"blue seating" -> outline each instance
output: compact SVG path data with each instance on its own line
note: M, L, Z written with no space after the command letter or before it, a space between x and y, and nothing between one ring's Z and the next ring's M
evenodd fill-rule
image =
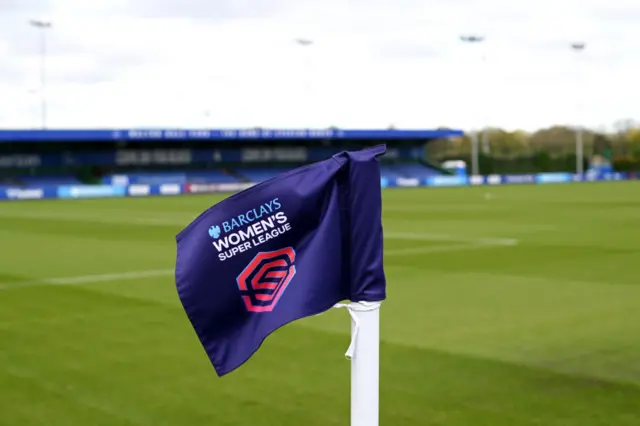
M166 184L173 183L182 184L186 182L186 177L185 173L168 172L145 172L143 173L135 172L133 173L115 173L111 175L104 176L101 180L104 184Z
M238 182L238 178L219 170L210 170L206 171L187 172L187 178L188 182L193 183L209 183L213 182L218 183L223 183Z
M17 178L24 186L29 187L54 186L57 185L78 185L82 182L75 177L70 175L33 175L31 176L21 176Z
M129 184L145 184L149 185L158 184L171 184L200 183L223 183L238 182L237 178L220 170L204 170L200 171L192 171L176 172L170 171L122 173L117 173L101 178L105 184L111 184L125 181Z
M381 165L381 176L388 179L396 179L403 176L399 174L393 169L387 165L382 164L384 165Z
M437 170L420 163L399 163L401 164L383 165L381 169L382 171L382 175L389 178L417 178L421 179L436 175L441 175L442 173Z
M141 184L152 185L157 184L216 183L234 183L244 180L254 182L262 182L296 167L259 167L240 167L229 173L220 169L209 170L159 171L120 173L105 176L101 179L103 184ZM381 164L381 175L387 179L409 178L417 178L421 179L431 176L441 174L440 172L420 163L403 163L399 164ZM82 183L72 176L28 176L21 179L28 186L51 185L76 185Z
M250 181L255 182L261 182L271 178L277 175L285 172L292 169L291 168L273 167L265 167L263 168L246 168L238 169L237 172Z
M424 178L435 175L440 175L441 173L435 169L419 163L406 163L402 164L381 164L381 176L389 179L408 178ZM262 182L284 172L290 170L290 168L276 167L257 167L251 168L245 167L236 170L236 172L244 177L248 180L254 182Z

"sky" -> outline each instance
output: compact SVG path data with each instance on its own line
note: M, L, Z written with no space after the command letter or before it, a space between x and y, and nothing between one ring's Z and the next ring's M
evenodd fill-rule
M51 128L203 128L248 127L295 128L314 127L427 129L442 126L467 130L488 126L531 131L553 125L580 125L605 131L621 119L640 119L640 0L295 0L1 0L0 5L0 128L36 128L42 126L41 101L46 98L46 127ZM29 25L31 19L51 21L52 27L44 31ZM460 35L483 35L484 42L471 44L460 41ZM583 51L572 50L571 42L586 42ZM46 84L42 85L41 68L43 57ZM312 42L303 46L295 41L301 38ZM42 40L47 52L42 56Z

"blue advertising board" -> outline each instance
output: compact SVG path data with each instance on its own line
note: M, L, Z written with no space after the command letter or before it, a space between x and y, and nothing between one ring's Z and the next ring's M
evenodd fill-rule
M574 180L573 174L569 173L541 173L536 175L536 182L544 184L547 183L563 183L570 182Z
M0 200L4 199L7 200L29 200L51 198L57 198L57 187L53 186L45 187L39 186L41 187L21 188L17 188L7 187L0 190Z
M503 178L503 183L510 184L520 184L535 183L536 179L535 175L504 175Z
M438 187L445 186L458 186L467 185L470 179L466 176L450 176L442 175L440 176L431 176L425 179L424 184L428 186L434 186Z
M57 195L58 198L88 198L119 197L124 197L127 193L127 186L101 185L77 185L75 186L61 186L58 188Z
M122 197L129 196L135 197L160 195L164 196L188 193L192 194L207 193L232 192L241 191L256 184L252 182L168 183L155 184L127 183L114 184L63 186L39 186L26 188L10 187L0 187L0 200L30 200L50 198L66 198ZM613 172L609 173L594 173L582 175L575 175L568 173L551 173L532 175L522 175L522 178L516 178L517 175L497 175L464 177L458 176L433 176L423 180L412 178L397 178L381 177L381 184L382 188L395 187L445 187L450 186L518 184L528 183L535 184L543 184L571 182L616 181L640 178L640 174Z

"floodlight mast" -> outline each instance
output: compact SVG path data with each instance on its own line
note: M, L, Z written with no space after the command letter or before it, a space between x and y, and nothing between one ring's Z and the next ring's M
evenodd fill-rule
M576 142L576 173L580 175L584 174L584 148L583 133L582 124L578 121L576 124L575 132ZM584 51L586 47L586 42L571 42L570 45L571 50L578 54ZM582 93L578 93L578 103L581 103L580 100ZM579 89L581 92L583 88L579 81ZM580 68L579 64L578 62L578 68ZM576 108L579 110L582 108ZM579 120L581 121L581 117Z
M303 57L304 67L305 68L304 73L305 74L303 78L304 83L304 91L306 94L307 100L306 98L307 109L310 110L310 107L312 95L312 90L311 61L309 56L306 53ZM304 49L307 49L314 44L314 40L307 38L299 37L294 40L296 44Z
M308 46L313 44L313 40L308 39L304 38L296 38L295 40L297 44L301 45L302 46Z
M47 122L47 110L46 87L46 60L47 52L46 33L52 26L52 22L41 20L33 19L29 21L29 25L38 30L40 34L40 92L41 114L41 128L46 130Z
M471 169L472 175L477 175L480 173L479 168L479 151L478 147L479 143L477 130L473 130L471 135L472 161ZM472 44L479 44L483 42L485 38L484 36L475 34L466 34L459 37L463 43ZM483 127L482 132L483 151L488 152L488 144L487 135ZM472 100L474 106L477 100Z
M461 36L460 37L461 41L469 43L479 43L483 41L484 41L484 36L472 35L463 35Z

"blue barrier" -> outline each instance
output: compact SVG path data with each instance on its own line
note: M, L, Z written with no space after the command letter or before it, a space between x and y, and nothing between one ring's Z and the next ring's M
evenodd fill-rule
M107 185L43 186L25 188L15 187L0 187L0 200L8 200L90 198L163 196L185 194L238 192L255 184L244 182L234 182L226 183L219 183L193 183L131 184ZM583 175L564 173L548 173L533 175L445 176L433 176L423 179L402 177L398 178L381 177L381 184L382 188L401 187L452 187L474 185L537 184L581 182L618 181L640 179L640 173L600 172L590 172Z

